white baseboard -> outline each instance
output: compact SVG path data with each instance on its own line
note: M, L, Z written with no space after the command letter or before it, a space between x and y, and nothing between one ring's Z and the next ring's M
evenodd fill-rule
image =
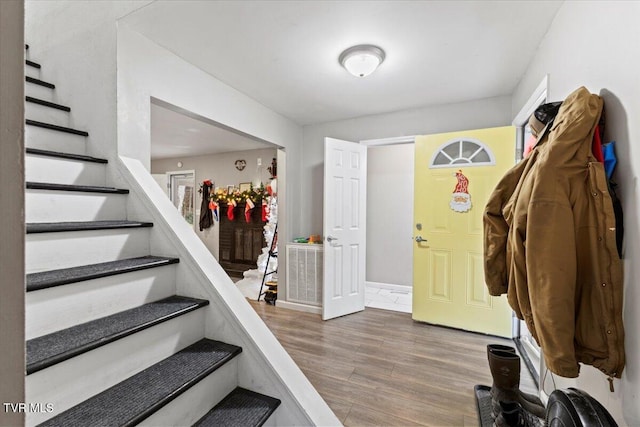
M297 303L285 301L277 300L275 305L278 307L289 309L306 312L317 314L322 314L322 308L320 307Z
M412 286L393 284L383 283L379 282L365 281L365 287L369 287L394 290L406 292L412 292Z

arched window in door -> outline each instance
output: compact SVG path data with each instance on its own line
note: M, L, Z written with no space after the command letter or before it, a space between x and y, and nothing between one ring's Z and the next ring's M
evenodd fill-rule
M429 167L432 168L444 168L466 166L487 166L495 164L495 158L490 148L479 140L468 138L458 138L449 141L442 145L433 153Z

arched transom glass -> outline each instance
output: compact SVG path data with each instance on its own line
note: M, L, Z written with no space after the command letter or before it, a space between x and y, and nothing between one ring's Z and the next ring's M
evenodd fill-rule
M485 144L478 140L467 138L462 138L449 141L444 144L437 149L432 156L429 168L436 168L459 167L462 165L467 166L487 166L495 164L495 158L489 147Z

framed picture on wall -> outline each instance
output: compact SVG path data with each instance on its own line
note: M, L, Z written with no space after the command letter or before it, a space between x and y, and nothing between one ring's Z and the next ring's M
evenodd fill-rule
M234 193L235 189L236 188L232 185L228 185L230 186L227 186L227 194L231 194Z
M244 183L240 183L239 186L239 190L240 192L249 191L251 188L251 184L250 182L246 182Z

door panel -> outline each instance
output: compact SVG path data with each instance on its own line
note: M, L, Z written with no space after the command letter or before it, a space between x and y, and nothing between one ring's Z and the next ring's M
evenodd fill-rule
M366 230L365 208L366 204L366 147L356 143L329 138L325 138L324 203L323 232L325 237L324 256L324 273L323 314L324 320L364 310L364 293Z
M414 243L414 283L413 316L415 320L507 337L511 337L511 311L505 297L490 297L484 283L483 258L483 229L482 216L488 198L498 181L514 163L515 151L515 127L504 127L417 137L415 147L415 176L414 215L415 223L423 225L422 230L414 229L415 235L427 240ZM460 203L467 202L470 196L471 207L460 208ZM456 199L453 193L464 196ZM453 210L453 204L459 211Z

